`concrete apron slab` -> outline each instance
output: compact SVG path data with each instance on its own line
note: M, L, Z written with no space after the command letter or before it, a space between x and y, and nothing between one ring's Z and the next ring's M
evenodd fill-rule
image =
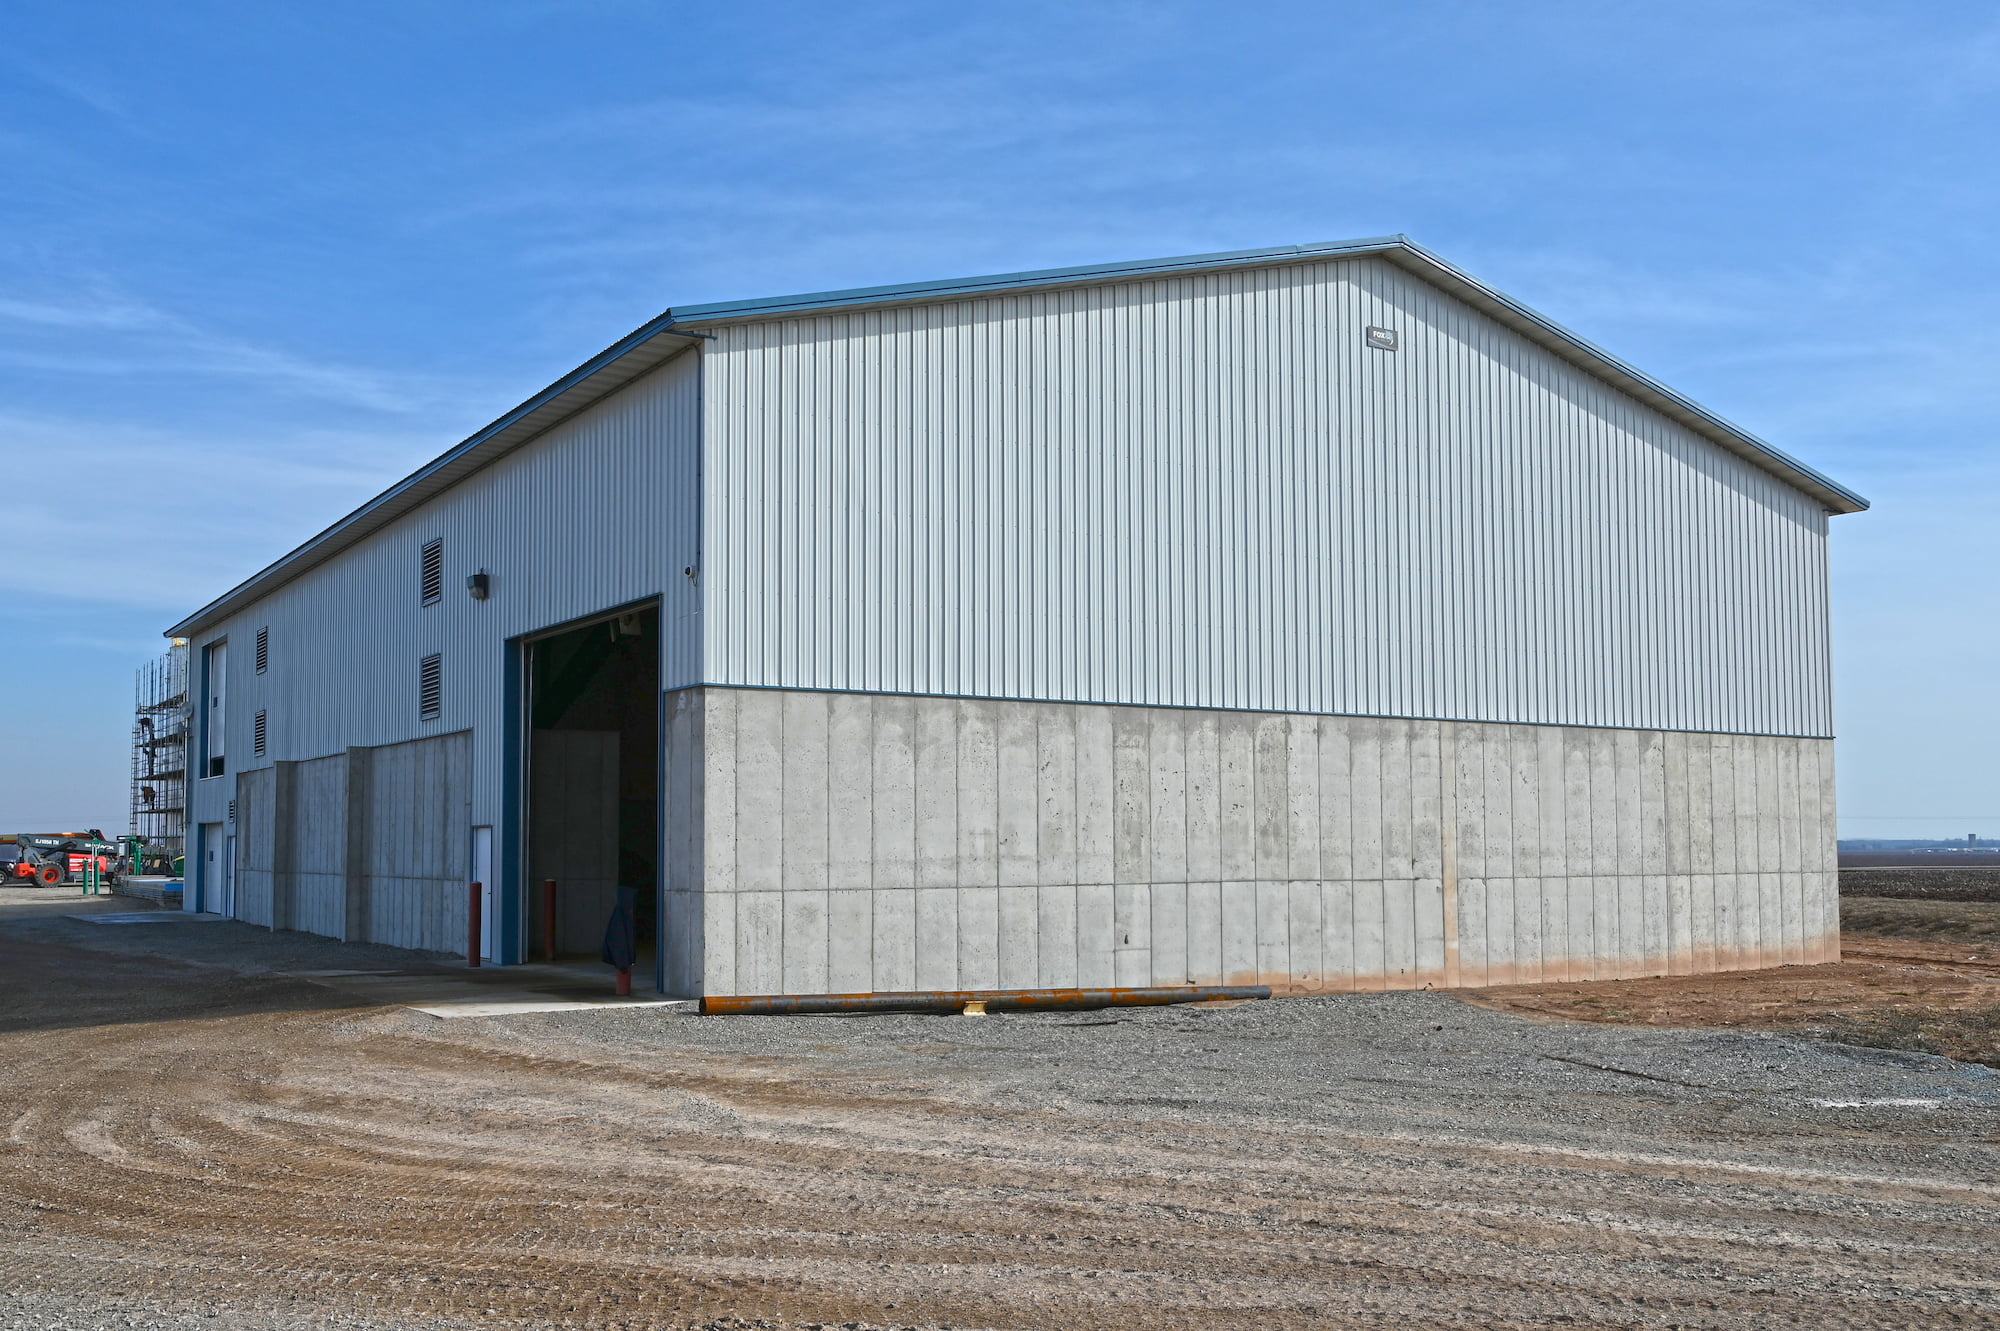
M610 968L555 965L523 965L479 971L416 970L406 971L289 971L281 974L319 984L377 1005L406 1007L444 1020L622 1007L655 1009L667 1014L697 1013L698 1002L645 993L623 998L613 994Z

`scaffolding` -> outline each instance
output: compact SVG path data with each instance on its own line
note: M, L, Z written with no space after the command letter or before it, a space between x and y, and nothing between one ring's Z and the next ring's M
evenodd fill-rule
M143 838L149 848L175 855L184 854L185 840L188 748L191 716L189 693L189 648L186 641L176 639L166 654L138 669L132 757L131 832Z

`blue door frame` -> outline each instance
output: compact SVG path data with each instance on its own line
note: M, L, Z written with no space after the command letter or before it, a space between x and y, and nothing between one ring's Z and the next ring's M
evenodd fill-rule
M656 595L579 620L508 640L505 645L502 810L496 833L500 880L506 890L496 894L499 910L496 963L519 964L527 959L527 928L530 884L526 880L528 721L528 660L531 641L631 610L649 608L663 611L664 598ZM664 992L665 955L667 818L665 671L665 627L656 638L661 657L655 670L656 762L655 983L656 992Z
M526 640L516 638L506 641L503 692L504 716L502 766L502 797L496 849L500 888L494 895L497 906L495 961L503 965L520 964L525 958L525 810Z

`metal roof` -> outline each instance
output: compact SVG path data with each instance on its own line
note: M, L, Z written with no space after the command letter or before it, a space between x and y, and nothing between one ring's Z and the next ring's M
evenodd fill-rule
M1402 235L1039 270L685 306L666 311L167 631L167 637L190 637L402 517L449 487L711 335L704 328L825 311L957 300L1033 288L1090 285L1158 276L1367 255L1395 262L1555 353L1804 491L1836 514L1866 510L1868 500L1517 301L1475 279Z

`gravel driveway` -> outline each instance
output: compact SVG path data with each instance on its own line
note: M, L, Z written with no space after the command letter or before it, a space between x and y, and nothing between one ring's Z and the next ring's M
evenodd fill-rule
M1535 1020L1427 993L1059 1015L700 1018L614 1010L442 1021L401 1008L368 1007L293 970L412 966L409 956L222 924L112 927L64 920L42 899L0 907L0 1327L867 1327L2000 1326L2000 1073L1940 1058L1748 1032L1650 1029Z

